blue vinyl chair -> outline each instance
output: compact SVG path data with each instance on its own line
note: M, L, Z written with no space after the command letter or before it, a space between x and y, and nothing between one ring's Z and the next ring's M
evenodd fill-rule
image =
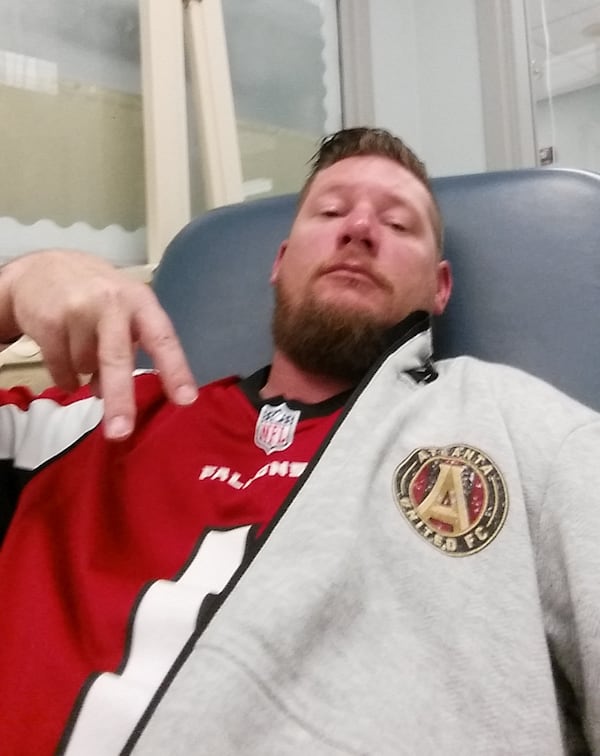
M530 169L433 179L433 184L446 224L445 253L454 269L455 289L447 312L435 322L436 357L467 354L516 366L545 379L584 402L600 409L600 174L565 169ZM154 289L172 319L200 383L231 373L248 374L269 361L271 350L270 325L272 298L268 277L277 248L288 232L295 211L296 195L289 195L220 208L191 221L171 242L154 276Z

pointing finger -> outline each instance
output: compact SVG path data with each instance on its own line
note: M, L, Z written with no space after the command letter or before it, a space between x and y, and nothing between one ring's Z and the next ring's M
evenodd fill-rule
M103 315L98 328L98 365L100 394L104 399L104 432L106 437L113 440L121 440L127 438L133 431L136 413L133 383L133 348L129 318L125 316L116 304L110 304Z
M152 299L148 299L137 311L135 316L136 330L140 344L152 359L154 365L158 371L166 393L169 399L177 404L184 405L191 404L197 397L197 385L177 336L169 319L152 295Z

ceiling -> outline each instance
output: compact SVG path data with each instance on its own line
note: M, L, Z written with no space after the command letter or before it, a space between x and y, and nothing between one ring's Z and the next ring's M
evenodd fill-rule
M532 61L533 86L536 99L545 99L549 94L556 95L600 83L600 3L596 0L527 0L526 6L530 36L530 54Z

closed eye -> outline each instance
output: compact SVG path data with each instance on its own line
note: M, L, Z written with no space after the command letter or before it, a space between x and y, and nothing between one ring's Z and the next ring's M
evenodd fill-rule
M400 232L404 232L408 230L408 228L405 224L398 222L393 221L389 221L388 226L394 230Z

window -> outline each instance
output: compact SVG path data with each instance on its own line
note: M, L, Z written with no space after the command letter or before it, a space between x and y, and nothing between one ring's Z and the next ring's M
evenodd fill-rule
M600 2L592 0L526 0L531 60L531 74L534 97L534 111L538 150L538 162L543 165L555 165L600 171Z
M222 4L243 179L242 194L246 198L296 191L302 183L307 173L306 165L320 137L342 126L337 25L337 3L333 0L295 0L289 3L278 0L223 0ZM194 211L199 212L203 206L196 181ZM192 171L192 178L199 175L200 171Z
M140 83L138 10L136 0L22 0L0 5L0 120L2 124L0 159L0 257L2 261L29 250L54 245L82 248L102 254L121 266L145 262L145 215L142 107Z

